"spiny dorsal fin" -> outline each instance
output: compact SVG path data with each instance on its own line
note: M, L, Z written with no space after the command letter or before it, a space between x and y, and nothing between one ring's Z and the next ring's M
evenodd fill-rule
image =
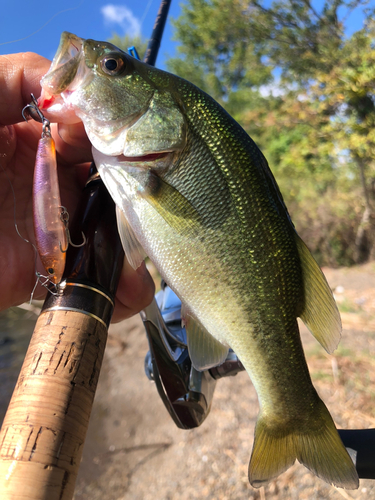
M303 277L304 297L303 304L299 316L314 336L327 351L331 353L335 350L340 340L342 327L340 315L331 290L324 275L305 244L296 233L296 241L301 263Z

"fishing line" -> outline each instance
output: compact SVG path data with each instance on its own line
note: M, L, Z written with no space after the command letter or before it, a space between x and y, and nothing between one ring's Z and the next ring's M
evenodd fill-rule
M1 169L4 173L7 179L11 189L13 198L13 211L14 225L17 233L19 237L27 243L31 244L36 252L37 252L37 250L34 244L22 236L18 228L18 225L16 219L16 198L14 189L11 181L6 170L2 165L0 162L0 167Z
M16 197L13 185L8 174L6 170L0 162L0 168L4 173L6 177L12 192L13 200L13 221L15 229L19 237L25 242L33 247L35 256L34 259L34 264L35 274L37 279L31 293L30 297L29 304L31 304L38 282L54 295L58 293L51 291L51 289L47 286L52 283L54 286L54 283L50 281L48 277L43 275L37 271L37 264L38 252L36 246L30 241L21 234L17 224L16 213ZM44 279L44 281L41 280Z
M149 1L146 7L143 15L140 21L140 25L142 28L142 25L145 19L146 15L147 15L152 3L153 3L153 0L149 0Z
M0 43L0 46L15 43L26 40L27 39L37 34L38 33L48 25L53 19L61 14L71 11L77 10L77 9L81 7L85 0L81 0L81 2L75 7L68 8L63 10L61 10L52 16L47 22L34 32L22 38L10 41Z

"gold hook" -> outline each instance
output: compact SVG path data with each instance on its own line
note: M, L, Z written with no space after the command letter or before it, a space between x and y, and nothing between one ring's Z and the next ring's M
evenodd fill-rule
M60 249L62 253L66 253L70 244L72 246L76 248L77 248L81 247L85 245L87 241L87 239L85 235L81 230L81 233L83 238L83 242L80 244L74 244L71 239L70 232L68 227L69 221L69 214L66 208L62 206L61 205L62 211L60 217L65 227L66 236L67 240L67 246L65 250L62 249L61 242L60 243Z

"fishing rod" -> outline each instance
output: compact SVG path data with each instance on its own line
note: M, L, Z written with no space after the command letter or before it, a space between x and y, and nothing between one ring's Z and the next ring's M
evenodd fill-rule
M68 500L72 499L100 371L117 288L123 264L124 254L118 233L114 204L93 164L78 207L70 228L72 239L84 232L87 243L80 248L69 246L63 279L58 293L49 292L35 327L25 359L0 432L0 500ZM162 0L155 23L145 60L149 65L155 63L171 0Z

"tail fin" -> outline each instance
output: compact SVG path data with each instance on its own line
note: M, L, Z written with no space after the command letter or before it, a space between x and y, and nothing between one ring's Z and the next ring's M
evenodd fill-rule
M359 485L358 474L352 461L340 438L331 416L323 402L319 400L318 407L312 418L312 427L308 423L302 423L300 428L291 429L281 428L279 424L273 426L267 422L265 417L259 416L255 431L255 440L249 467L249 479L252 486L258 488L288 469L294 463L296 459L323 480L338 487L349 489L357 489Z

